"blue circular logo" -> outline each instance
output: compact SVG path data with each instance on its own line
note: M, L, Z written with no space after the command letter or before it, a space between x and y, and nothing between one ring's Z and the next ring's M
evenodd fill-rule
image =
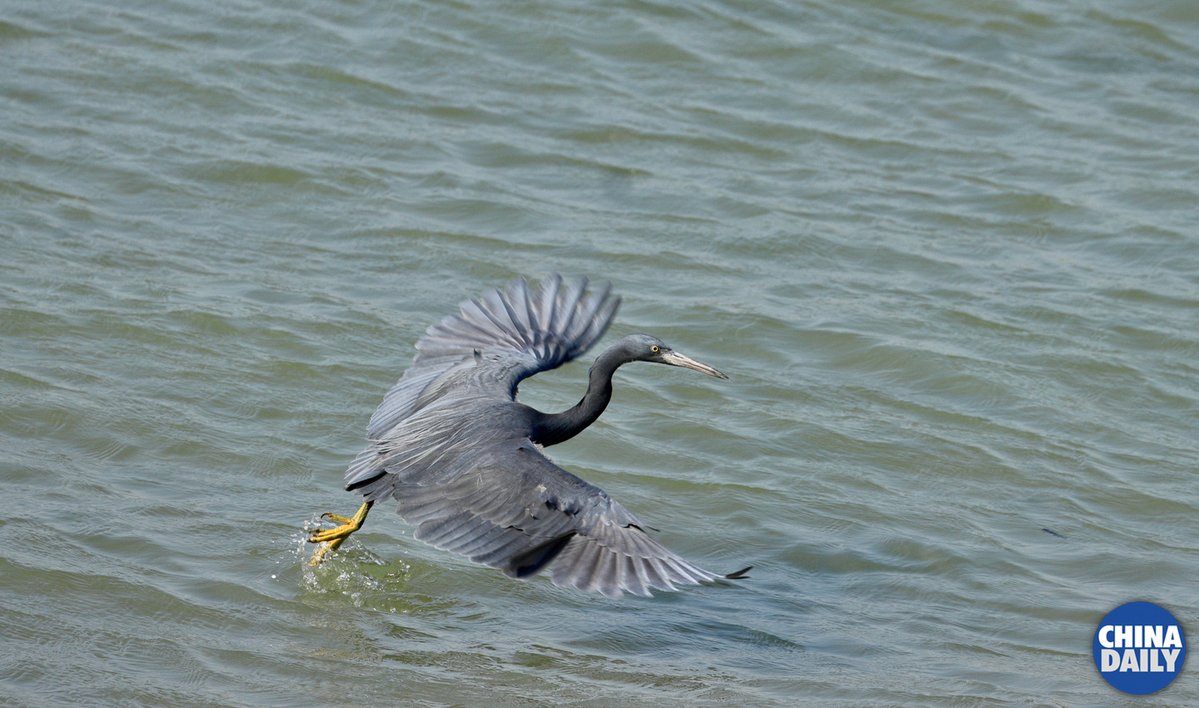
M1125 693L1140 695L1153 693L1167 687L1180 673L1186 654L1186 645L1181 626L1171 613L1158 605L1147 602L1130 602L1111 611L1099 623L1093 642L1093 657L1100 675L1113 687Z

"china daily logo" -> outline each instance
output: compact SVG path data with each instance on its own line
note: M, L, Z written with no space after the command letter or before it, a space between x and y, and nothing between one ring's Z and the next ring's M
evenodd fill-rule
M1099 623L1093 642L1094 659L1101 676L1114 687L1126 693L1141 695L1159 691L1171 683L1181 671L1186 652L1185 638L1180 625L1171 613L1159 606L1149 602L1132 602L1114 609Z

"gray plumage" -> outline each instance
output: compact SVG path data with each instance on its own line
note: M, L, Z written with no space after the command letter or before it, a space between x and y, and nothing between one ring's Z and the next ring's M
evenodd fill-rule
M373 414L368 429L369 445L346 470L345 485L369 501L395 497L400 515L415 527L416 538L522 579L544 571L556 585L618 597L624 592L648 596L651 589L674 590L676 586L743 577L744 571L723 575L703 570L679 557L647 535L645 525L601 489L560 468L539 449L569 439L595 420L611 398L611 375L621 364L641 360L683 366L725 379L722 373L674 352L649 335L629 335L603 351L590 370L588 391L578 405L560 414L545 414L516 401L518 383L531 375L557 367L585 353L605 333L621 302L606 286L589 293L586 278L566 280L554 275L533 292L523 279L463 304L459 312L432 326L416 344L416 359Z

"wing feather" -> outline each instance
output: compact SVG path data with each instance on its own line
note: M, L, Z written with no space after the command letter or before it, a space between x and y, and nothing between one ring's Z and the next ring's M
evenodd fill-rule
M557 326L559 332L568 333L579 310L580 300L588 282L585 277L580 279L567 283L567 290L561 294L557 309L562 313L563 317Z
M625 592L648 596L653 589L671 591L681 586L714 582L724 576L701 569L680 557L647 535L638 519L601 490L557 466L527 440L507 440L491 444L470 458L471 469L460 470L452 482L423 485L418 482L395 486L400 515L416 526L415 537L439 548L464 555L475 562L498 568L513 577L525 577L543 570L556 585L618 597Z
M553 369L585 353L605 333L619 306L620 298L612 295L608 284L588 294L586 278L565 279L555 274L533 292L525 280L515 280L503 289L493 290L460 305L459 312L432 325L416 343L417 354L408 370L386 395L368 424L368 439L377 440L430 402L429 392L464 366L488 365L494 368L489 378L482 371L475 381L494 396L512 398L518 381L538 372Z

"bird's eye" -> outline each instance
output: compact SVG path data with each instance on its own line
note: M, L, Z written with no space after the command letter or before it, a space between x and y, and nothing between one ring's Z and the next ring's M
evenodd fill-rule
M650 350L650 352L656 354L660 352L660 347L657 345L651 345Z

